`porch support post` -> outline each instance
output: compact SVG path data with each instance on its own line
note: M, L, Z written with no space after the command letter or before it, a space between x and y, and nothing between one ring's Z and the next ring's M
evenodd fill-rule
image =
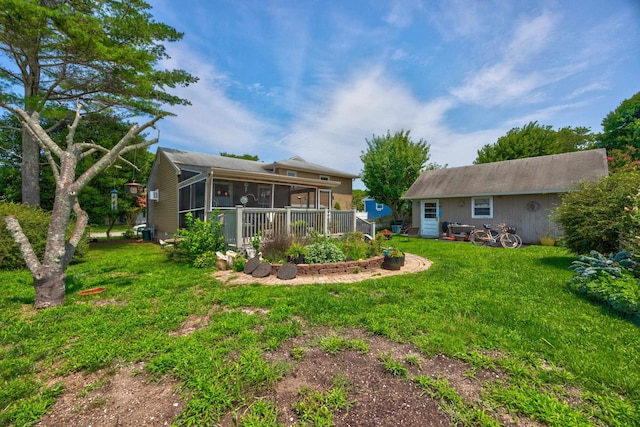
M271 195L270 208L273 209L274 209L275 203L275 184L272 183L271 186Z
M352 232L354 232L354 234L357 230L357 223L356 210L355 208L351 210L352 218Z
M243 206L239 205L236 208L236 250L241 251L244 247L244 241L243 237L244 227L244 223L243 218L244 214L244 210Z
M324 208L324 233L325 235L329 235L330 234L329 229L329 212L328 208Z
M291 231L291 206L286 206L285 209L286 214L285 215L285 228L288 235Z

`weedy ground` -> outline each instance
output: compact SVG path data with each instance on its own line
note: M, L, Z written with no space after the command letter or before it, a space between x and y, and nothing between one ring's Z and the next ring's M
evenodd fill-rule
M34 312L32 280L28 271L0 272L3 293L0 297L0 425L126 425L143 424L276 426L349 425L640 425L640 330L637 325L570 291L565 284L573 276L568 267L575 257L562 248L533 246L514 250L473 246L469 244L394 237L393 245L434 261L429 271L347 284L285 286L226 285L213 279L210 271L169 262L159 247L146 243L94 246L87 259L69 268L65 305ZM79 290L106 286L105 293L79 297Z

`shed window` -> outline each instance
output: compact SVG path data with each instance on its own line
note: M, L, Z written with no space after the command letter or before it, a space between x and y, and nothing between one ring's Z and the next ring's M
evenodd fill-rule
M472 199L472 218L493 218L493 197L476 197Z

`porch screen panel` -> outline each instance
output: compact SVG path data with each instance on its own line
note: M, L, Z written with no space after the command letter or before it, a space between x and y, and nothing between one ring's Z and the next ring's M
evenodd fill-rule
M179 228L186 228L186 214L191 213L194 219L204 219L205 209L205 197L206 179L183 187L179 189Z
M191 203L191 186L186 186L179 189L179 210L182 211L186 211L190 209Z
M192 198L193 196L193 207L195 208L204 209L205 205L205 181L201 181L194 184L193 185Z
M214 181L213 188L212 209L215 209L217 207L232 207L232 189L229 182L221 181Z

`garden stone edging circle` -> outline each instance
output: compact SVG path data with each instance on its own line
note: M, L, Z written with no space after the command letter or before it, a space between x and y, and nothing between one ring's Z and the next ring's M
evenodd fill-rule
M292 263L282 265L278 270L277 275L278 280L279 279L286 280L290 280L296 277L297 273L297 267L296 265Z
M243 271L246 274L252 274L253 272L258 266L261 262L259 257L255 257L248 260L245 265Z
M266 262L260 262L256 268L255 268L251 274L253 277L257 278L261 278L269 276L271 273L272 268L270 263Z
M291 285L334 283L347 283L360 282L366 280L383 278L389 276L414 273L424 271L430 268L432 264L431 260L415 254L405 253L405 266L400 270L386 270L381 268L383 258L382 254L375 262L376 266L370 269L361 269L357 271L348 268L347 272L339 273L316 272L306 275L302 275L300 269L300 265L297 266L298 270L295 278L288 280L284 280L277 277L277 264L272 266L271 274L262 278L256 278L249 274L242 274L238 275L236 271L232 270L220 270L212 273L213 277L227 284L245 284L258 283L268 285L286 284ZM302 265L303 268L310 265Z

